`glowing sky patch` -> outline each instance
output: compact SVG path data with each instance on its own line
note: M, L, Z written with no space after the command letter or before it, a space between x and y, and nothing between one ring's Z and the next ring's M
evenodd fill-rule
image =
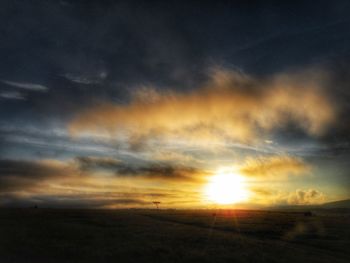
M243 176L230 172L220 171L209 179L208 185L205 188L205 194L208 199L213 202L220 204L233 204L245 201L247 201L249 197L249 193L246 184L245 179Z

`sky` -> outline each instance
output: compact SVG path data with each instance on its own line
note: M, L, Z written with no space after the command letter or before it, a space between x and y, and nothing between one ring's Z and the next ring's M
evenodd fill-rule
M350 102L350 3L346 1L320 1L316 4L310 1L157 1L36 1L2 0L0 7L0 206L9 207L19 206L105 208L153 207L153 201L160 201L163 208L208 208L223 204L208 191L219 184L214 178L224 178L215 194L245 193L228 206L263 207L294 205L311 205L350 198Z

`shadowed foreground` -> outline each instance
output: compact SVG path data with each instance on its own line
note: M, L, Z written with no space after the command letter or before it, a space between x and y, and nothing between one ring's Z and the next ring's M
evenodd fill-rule
M243 211L178 210L86 210L22 209L1 209L0 214L0 262L229 262L350 262L350 212L319 211L308 217L303 213L291 212Z

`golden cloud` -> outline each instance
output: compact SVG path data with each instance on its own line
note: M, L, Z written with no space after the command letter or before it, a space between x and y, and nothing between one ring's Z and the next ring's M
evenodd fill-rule
M299 189L291 192L287 191L278 190L267 187L256 187L251 189L253 191L254 195L251 200L253 202L257 204L271 205L313 205L320 204L324 203L327 198L325 194L320 191L316 189L305 189L307 190Z
M317 190L313 189L303 190L298 188L295 192L290 194L288 198L288 204L301 205L315 204L319 204L324 203L325 199L325 195L321 192Z
M289 175L296 175L305 174L310 171L311 167L299 158L288 156L269 156L271 157L248 158L242 167L240 168L240 172L248 176L259 177L285 177Z
M122 105L106 104L81 112L71 121L68 128L73 135L107 132L115 136L127 136L132 144L137 144L152 137L179 138L189 141L214 142L218 140L229 139L244 142L250 142L256 140L260 133L268 132L282 127L289 123L293 123L311 136L318 136L323 134L336 118L335 108L321 84L325 80L322 73L314 71L304 73L282 74L266 79L255 78L232 71L223 69L214 69L211 74L209 81L202 87L189 92L180 92L172 91L160 92L153 89L142 88L134 93L130 102Z

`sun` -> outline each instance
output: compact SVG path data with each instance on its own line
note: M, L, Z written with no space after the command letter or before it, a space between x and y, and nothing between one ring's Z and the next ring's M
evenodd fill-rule
M248 200L249 193L246 187L246 183L244 177L238 174L230 172L223 171L216 174L210 178L208 183L205 188L205 194L206 198L213 202L224 205L229 204L233 204L244 201Z

